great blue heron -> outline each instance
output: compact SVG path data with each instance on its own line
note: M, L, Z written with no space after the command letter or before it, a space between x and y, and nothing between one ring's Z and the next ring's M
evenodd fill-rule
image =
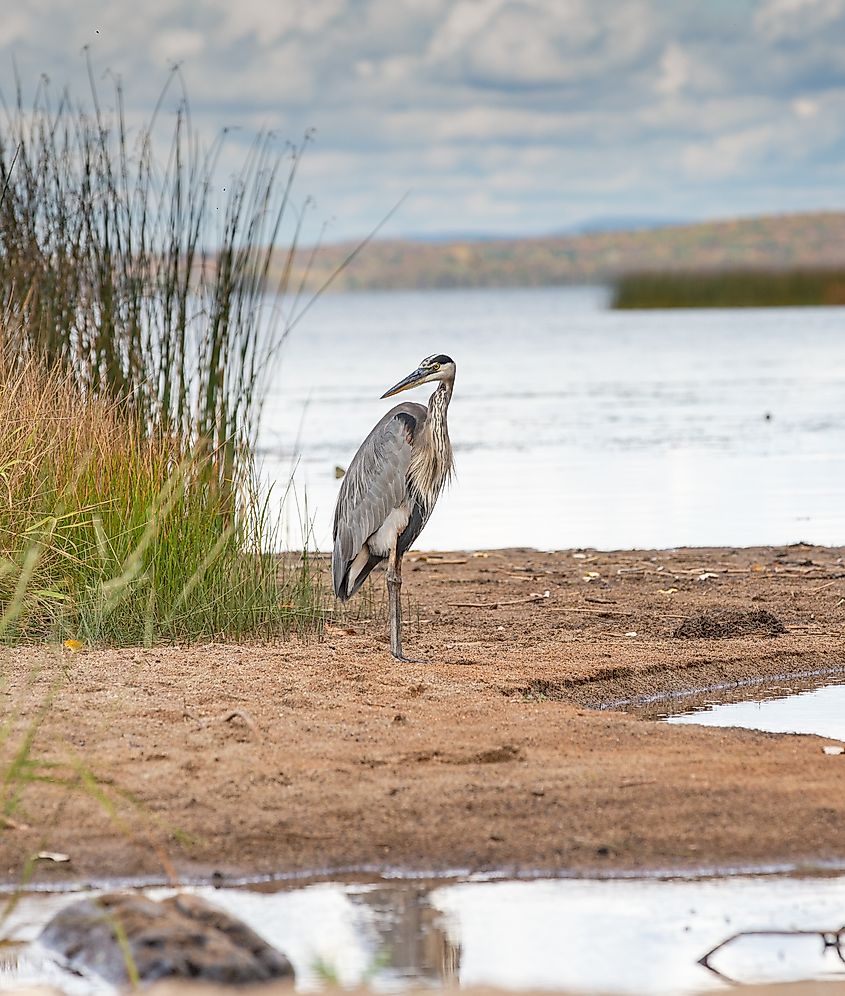
M401 637L401 559L423 529L442 489L453 472L453 455L447 427L447 411L453 390L456 367L452 358L438 353L423 360L417 369L381 396L386 398L428 382L440 382L426 406L408 401L393 407L376 425L357 452L344 476L336 505L333 534L333 580L335 595L344 602L353 596L376 565L388 559L387 579L390 605L390 650L395 659L410 660L403 655Z

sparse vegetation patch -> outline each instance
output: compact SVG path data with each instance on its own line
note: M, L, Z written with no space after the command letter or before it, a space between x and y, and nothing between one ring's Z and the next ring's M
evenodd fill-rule
M694 272L675 272L668 270L623 275L616 283L612 305L617 309L774 307L795 306L845 305L845 269L805 269L785 270L750 270L746 269Z

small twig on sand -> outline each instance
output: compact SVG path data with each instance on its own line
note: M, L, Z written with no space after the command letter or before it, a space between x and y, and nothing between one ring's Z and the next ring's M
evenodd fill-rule
M811 590L810 594L816 594L836 584L839 579L833 579L816 588Z
M452 602L446 603L452 607L459 607L491 609L522 604L538 603L550 598L548 591L542 594L536 593L524 598L509 600L484 603L474 602Z
M550 611L559 612L569 612L587 614L594 614L600 616L641 616L654 617L664 619L671 619L684 620L686 616L678 614L673 614L661 612L651 612L639 610L628 610L604 608L551 606Z
M631 610L605 608L577 607L552 606L552 610L556 612L568 612L594 614L605 616L611 615L628 616L636 615L637 613Z

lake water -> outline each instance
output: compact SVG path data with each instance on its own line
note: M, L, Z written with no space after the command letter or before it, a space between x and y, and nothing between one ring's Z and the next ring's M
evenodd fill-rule
M446 352L457 361L458 375L449 417L458 478L441 500L417 546L430 549L484 548L508 546L613 548L778 544L802 541L845 545L845 309L828 308L613 312L601 288L543 289L341 294L323 296L290 336L272 386L261 440L266 472L283 492L294 468L295 497L287 501L287 543L300 546L304 518L319 549L330 549L331 519L337 490L336 465L346 467L363 439L392 402L378 397L431 353ZM425 403L430 389L421 388L405 396Z

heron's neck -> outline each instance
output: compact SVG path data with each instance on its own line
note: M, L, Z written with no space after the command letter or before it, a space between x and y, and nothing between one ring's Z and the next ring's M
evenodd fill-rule
M414 453L408 473L410 477L411 483L428 515L442 490L444 485L452 475L452 445L449 441L449 430L446 424L446 410L449 406L449 400L452 396L452 384L442 383L428 400L428 416L425 423L425 433Z
M430 513L439 494L452 472L452 451L448 433L446 415L452 392L452 385L442 382L429 398L424 435L414 453L409 471L410 483L425 511L425 518Z
M432 394L428 403L428 420L431 427L442 431L448 436L446 417L453 390L453 382L442 381Z
M428 405L428 429L433 460L433 476L437 492L452 474L452 452L447 423L447 411L452 394L453 384L449 382L442 382L430 397Z

